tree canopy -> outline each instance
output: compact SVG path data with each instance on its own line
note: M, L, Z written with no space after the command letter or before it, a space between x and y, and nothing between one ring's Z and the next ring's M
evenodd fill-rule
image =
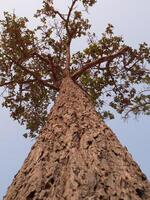
M0 85L3 89L2 95L3 101L2 105L9 108L12 117L22 125L26 125L27 135L33 137L38 134L46 119L49 106L54 101L56 96L59 91L62 79L66 76L69 76L85 90L91 98L102 118L114 118L114 110L121 114L125 119L131 114L137 115L142 114L150 115L150 49L146 43L140 44L138 49L134 49L126 44L121 36L116 36L113 31L113 26L109 23L102 36L96 36L96 34L91 32L91 25L87 17L88 11L96 2L96 0L72 0L67 12L63 13L55 7L55 1L51 0L44 0L41 9L33 16L39 20L38 26L33 29L28 28L28 19L24 17L18 17L13 13L4 12L4 17L0 22ZM87 47L81 51L72 54L72 41L83 37L87 37Z

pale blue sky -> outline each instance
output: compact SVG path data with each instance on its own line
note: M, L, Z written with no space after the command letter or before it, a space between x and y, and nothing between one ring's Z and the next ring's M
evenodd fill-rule
M93 25L93 29L97 34L101 34L105 28L108 23L112 23L115 27L115 33L124 36L125 40L129 45L136 46L140 43L144 41L150 44L150 14L149 10L150 6L150 0L128 0L124 1L120 0L98 0L98 2L94 8L90 12L90 17ZM14 176L17 172L21 166L29 151L33 143L30 139L26 140L22 135L24 131L23 127L21 127L9 117L9 112L4 109L0 107L0 177L0 200L5 193L8 186L11 182ZM150 150L150 118L141 116L139 120L129 119L128 122L124 122L118 118L108 123L111 128L118 136L122 144L126 146L136 161L140 166L142 170L147 176L150 180L150 158L149 154ZM3 11L11 11L15 10L15 13L20 16L24 16L31 17L33 13L41 4L42 0L37 1L25 0L27 1L13 0L0 0L0 16L2 16ZM60 6L64 6L64 3L66 0L56 0L56 3ZM74 48L81 48L82 43L76 42ZM66 2L71 2L71 0L67 0Z

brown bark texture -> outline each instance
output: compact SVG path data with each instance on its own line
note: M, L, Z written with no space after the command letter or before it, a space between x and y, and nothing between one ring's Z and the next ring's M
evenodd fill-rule
M133 161L132 156L128 153L127 149L122 146L115 135L104 123L100 118L90 100L84 91L69 78L64 78L59 95L57 98L56 102L49 115L45 126L38 137L22 167L15 177L4 198L4 200L142 200L140 199L150 200L150 184L145 176L141 171L137 164Z

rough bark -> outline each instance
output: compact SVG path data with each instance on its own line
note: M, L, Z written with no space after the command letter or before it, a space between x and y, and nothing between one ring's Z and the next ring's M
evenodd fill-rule
M96 112L88 96L69 78L65 78L62 83L60 93L54 106L49 116L46 124L38 138L29 155L25 161L21 169L15 177L3 200L87 200L150 200L150 184L138 166L133 160L127 149L122 146L112 131L105 125Z

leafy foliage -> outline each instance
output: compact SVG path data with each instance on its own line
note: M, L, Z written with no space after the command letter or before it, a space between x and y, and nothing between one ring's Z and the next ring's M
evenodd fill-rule
M27 18L19 18L14 14L4 13L4 18L0 22L1 26L0 37L0 86L5 90L2 94L4 100L2 105L10 109L11 116L21 124L25 124L28 131L27 135L34 137L43 126L47 116L48 107L55 98L60 88L61 81L63 77L69 75L75 81L83 87L91 97L95 105L103 118L114 118L114 110L121 114L126 118L132 113L136 115L143 114L150 115L150 70L149 66L150 62L150 49L146 43L141 44L138 49L134 49L126 45L122 37L114 35L112 25L108 24L106 30L98 40L95 34L90 34L90 22L85 16L88 9L96 3L96 0L72 0L67 13L63 13L56 9L52 0L45 0L41 9L37 11L34 17L40 19L40 22L36 28L31 31L28 27L28 22ZM87 37L88 45L83 51L79 51L71 55L71 45L73 40L77 38L82 38L83 36Z
M127 51L114 59L108 59L107 62L98 64L91 69L82 74L79 79L85 90L90 94L98 109L101 114L105 118L114 118L113 113L110 112L111 108L115 109L118 113L123 114L124 118L128 117L131 112L137 115L141 113L149 115L150 113L150 100L149 96L150 88L149 86L150 82L150 72L149 68L150 58L150 50L146 43L140 45L139 50L132 49L130 46ZM121 48L125 47L122 37L115 36L113 32L113 26L109 24L105 32L100 40L89 43L89 46L82 52L77 52L74 56L74 64L81 66L85 63L96 59L100 57L106 57L112 54L117 51ZM110 111L105 111L107 107Z

